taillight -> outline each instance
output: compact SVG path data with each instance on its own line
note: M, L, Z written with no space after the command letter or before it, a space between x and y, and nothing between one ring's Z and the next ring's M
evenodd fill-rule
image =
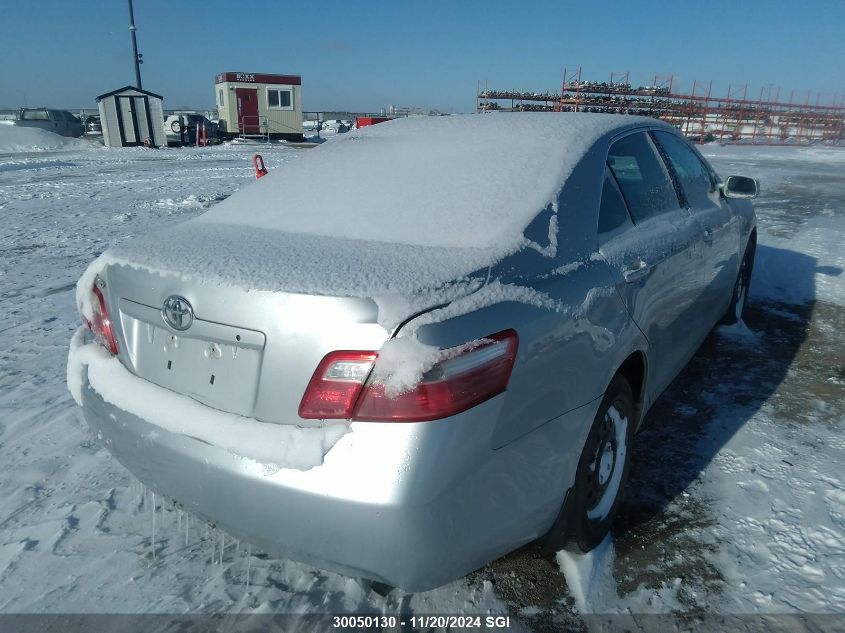
M309 384L300 406L300 416L304 418L338 418L371 421L413 422L435 420L451 416L471 408L505 391L514 365L518 346L518 336L514 330L507 330L485 338L479 345L468 346L463 350L444 350L443 359L426 372L422 381L411 390L392 396L387 395L385 385L368 376L376 358L375 352L333 352L323 359ZM354 371L347 369L348 362L356 365ZM346 379L337 379L333 375L344 374Z
M100 286L103 282L98 278L91 289L95 300L92 301L93 315L91 320L85 319L86 324L95 337L97 341L113 355L118 355L118 348L105 300L103 293Z
M337 351L329 354L321 361L310 382L302 399L299 409L299 416L306 419L350 419L356 401L376 359L376 353L371 351Z

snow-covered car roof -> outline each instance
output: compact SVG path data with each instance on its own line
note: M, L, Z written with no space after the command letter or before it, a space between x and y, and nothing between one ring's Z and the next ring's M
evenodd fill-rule
M601 136L635 125L661 125L658 121L641 117L580 113L504 113L500 114L408 118L375 125L339 137L286 162L196 218L163 231L127 240L102 255L86 272L78 287L88 290L96 273L108 264L127 265L159 273L259 290L367 297L396 293L405 296L470 276L533 243L523 233L536 217L548 218L548 239L556 239L558 226L570 226L565 217L558 223L558 195L573 169ZM562 200L560 212L566 216L584 205L598 204L600 174L595 177L595 192L584 189L578 199ZM540 250L552 260L557 252L557 241ZM83 292L79 298L84 314L90 292ZM577 234L583 249L589 236Z
M235 194L206 213L200 221L241 225L293 233L421 246L489 248L515 244L533 217L554 202L571 170L599 136L637 121L634 117L580 113L503 113L499 114L404 118L370 126L333 140L272 171L269 176ZM320 174L320 184L315 187L314 174Z

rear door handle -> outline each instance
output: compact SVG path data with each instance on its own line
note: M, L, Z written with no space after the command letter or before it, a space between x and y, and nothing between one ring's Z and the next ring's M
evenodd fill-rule
M641 259L634 262L627 268L623 270L623 275L627 283L632 283L644 278L651 272L651 266Z

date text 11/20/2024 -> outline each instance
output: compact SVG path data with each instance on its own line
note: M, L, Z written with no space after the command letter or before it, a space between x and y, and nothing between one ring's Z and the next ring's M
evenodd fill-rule
M470 629L508 629L510 625L510 616L446 615L417 615L409 616L379 615L370 616L333 616L332 621L333 628L341 630L348 629L361 630L366 629L383 630L409 626L414 629L447 629L451 630Z

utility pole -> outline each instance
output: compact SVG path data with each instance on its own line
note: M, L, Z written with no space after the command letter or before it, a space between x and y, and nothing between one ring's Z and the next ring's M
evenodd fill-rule
M142 55L137 52L136 29L134 21L134 13L132 0L128 0L130 21L130 25L129 29L131 33L133 56L136 80L136 86L139 90L142 89L142 85L140 71L140 65L142 63Z

